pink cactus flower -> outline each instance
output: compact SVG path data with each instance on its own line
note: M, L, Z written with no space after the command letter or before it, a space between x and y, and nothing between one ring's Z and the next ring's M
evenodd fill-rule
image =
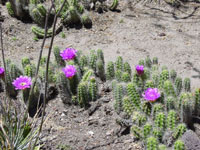
M64 68L62 70L67 78L72 78L76 73L77 72L75 67L73 65L69 65Z
M76 50L72 48L66 48L66 49L60 52L60 56L61 56L63 60L67 60L68 61L74 59L76 56L77 50Z
M143 95L143 97L145 100L153 102L157 100L161 95L157 88L148 88Z
M4 76L4 73L5 71L3 67L0 67L0 78Z
M138 75L142 75L144 72L144 66L142 65L138 65L136 66L136 70L138 74Z
M32 84L31 79L30 77L26 76L21 76L17 78L12 82L14 83L12 83L15 88L15 90L23 90L27 88L30 88L31 84Z

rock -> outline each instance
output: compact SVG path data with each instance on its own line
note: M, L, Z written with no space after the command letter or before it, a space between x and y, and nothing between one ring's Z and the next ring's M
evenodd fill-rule
M186 131L183 135L181 139L184 143L186 148L186 150L200 150L200 140L196 133L191 130L187 130L189 131Z
M88 133L87 134L93 137L94 133L93 131L88 131Z

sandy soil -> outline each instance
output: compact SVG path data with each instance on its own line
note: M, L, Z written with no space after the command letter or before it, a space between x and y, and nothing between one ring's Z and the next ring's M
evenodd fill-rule
M94 23L92 29L63 29L66 36L64 40L60 34L56 36L54 44L59 46L63 49L70 46L76 49L85 51L86 53L91 49L103 49L106 62L110 60L115 60L117 56L122 56L134 67L140 59L145 58L148 54L151 58L155 56L159 58L160 65L165 65L171 69L175 69L180 77L190 77L192 82L192 89L200 87L200 34L199 28L200 24L200 11L199 4L190 3L178 9L171 8L169 5L163 4L159 5L155 4L144 4L140 3L136 5L132 4L131 0L121 1L119 8L122 12L106 12L102 14L91 12L92 19ZM46 149L61 149L61 145L68 145L73 149L84 150L88 149L103 150L131 150L142 149L139 144L135 144L129 134L118 137L115 132L119 127L115 122L116 115L112 108L113 102L109 93L105 93L104 98L110 100L102 103L98 110L91 116L88 115L88 111L75 107L68 107L63 105L59 98L52 101L48 104L47 111L51 114L44 128L44 136L43 140L47 144ZM6 18L3 24L4 30L4 43L6 51L6 56L19 63L22 57L27 56L31 58L36 61L42 40L37 42L33 40L34 35L31 32L32 23L24 23L9 16L4 6L0 6L0 10ZM46 55L49 45L50 39L48 39L44 49ZM91 120L95 120L90 125Z

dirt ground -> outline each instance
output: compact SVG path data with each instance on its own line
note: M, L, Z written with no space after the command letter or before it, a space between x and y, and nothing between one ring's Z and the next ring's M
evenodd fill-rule
M93 25L92 29L64 29L63 31L66 35L65 40L59 33L55 39L54 44L63 49L69 46L87 52L92 49L103 49L106 63L110 60L115 60L117 56L122 56L126 60L134 67L140 59L144 58L149 55L151 58L155 56L158 57L161 66L165 65L171 69L175 69L180 77L190 77L192 82L192 89L200 88L200 32L200 4L192 3L186 4L176 10L163 2L159 5L153 3L149 4L139 3L135 5L129 0L120 0L119 10L122 12L105 12L101 14L90 12L93 21ZM64 106L59 97L53 100L48 103L47 112L49 117L44 126L43 136L42 141L46 144L45 148L48 150L62 149L85 150L132 150L143 149L139 143L134 143L134 139L130 135L125 133L121 136L115 134L119 127L115 121L116 115L113 109L113 101L111 93L107 92L102 98L103 100L95 113L90 116L87 111L74 106ZM7 13L5 6L0 6L0 10L5 19L3 23L4 31L4 44L6 52L6 56L19 63L22 57L27 56L36 61L42 40L36 41L32 40L34 36L31 31L32 23L23 23L15 18L11 18ZM50 38L45 45L45 56L48 50Z

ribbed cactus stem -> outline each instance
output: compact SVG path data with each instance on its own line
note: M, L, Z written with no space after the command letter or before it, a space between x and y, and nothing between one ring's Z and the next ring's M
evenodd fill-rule
M154 137L150 137L147 139L147 143L146 150L158 150L158 142L156 138Z
M122 101L124 94L123 90L123 86L121 84L117 84L115 90L114 89L115 100L114 107L117 113L119 113L123 110Z
M107 65L106 72L106 78L107 80L111 80L114 79L115 75L114 63L111 61L109 61Z
M167 110L174 109L175 107L176 98L175 98L171 96L169 97L167 97L166 100L165 105L167 106L165 106Z
M130 99L132 101L136 108L140 109L140 97L136 90L136 88L134 84L132 83L128 83L127 88L127 92Z
M115 76L116 80L120 82L121 80L122 82L122 71L118 69L118 70L115 71Z
M97 59L100 59L103 63L104 64L105 64L103 51L100 49L98 49L97 52Z
M125 62L123 68L124 70L122 71L129 73L130 77L132 72L130 64L127 62Z
M179 140L177 140L174 145L174 150L185 150L185 146L183 141Z
M175 81L176 94L179 95L181 92L183 86L182 83L182 78L178 77L177 77Z
M165 129L165 120L166 118L164 113L161 112L156 115L155 122L156 126L162 129Z
M177 73L173 68L170 72L170 78L171 78L173 82L175 82L177 75Z
M78 86L78 92L77 93L78 97L77 95L79 105L82 107L87 107L89 103L88 98L87 83L85 82L80 82Z
M166 96L171 96L175 97L176 96L174 88L171 82L172 81L166 80L168 81L165 81L163 86L164 92Z
M90 68L94 70L94 72L96 72L96 68L97 54L96 56L95 51L91 51L90 53L89 64Z
M190 78L185 78L184 81L184 88L185 92L190 92L191 90L191 86L190 83L191 85L190 81L191 83Z
M30 65L30 59L27 57L22 58L22 61L21 61L23 69L26 65Z
M135 138L139 139L142 138L142 131L138 126L134 125L131 127L131 132Z
M137 111L135 111L134 113L133 111L132 119L133 123L141 127L143 125L146 123L147 119L146 115Z
M60 67L64 67L66 65L65 62L60 55L60 51L61 52L59 47L57 46L56 45L53 49L55 60L58 66L59 64Z
M123 68L123 58L120 56L118 56L116 62L115 61L116 70L121 70L122 72Z
M99 77L102 81L105 81L105 76L106 78L105 73L104 64L102 60L100 59L98 59L96 65L96 72Z
M153 105L152 114L153 119L155 119L155 117L158 113L163 111L164 109L162 104L158 103Z
M14 18L15 14L12 7L10 2L6 2L6 6L8 13L12 18L13 16Z
M82 81L89 81L92 75L93 77L94 75L94 71L90 69L86 72L85 72L83 76L82 77Z
M175 126L177 119L177 115L175 111L174 110L170 110L167 117L167 128L172 130L176 127Z
M147 80L145 84L145 85L144 89L147 90L149 88L154 88L154 84L152 80Z
M121 81L126 82L130 82L131 80L130 74L126 72L124 72L123 74L122 72Z
M158 147L158 150L167 150L167 149L166 145L162 144L161 143Z
M179 124L175 129L173 134L173 138L176 139L180 138L185 132L186 132L187 128L185 124Z
M112 11L116 10L116 9L118 5L118 0L113 0L111 7L110 5L110 10L112 10Z
M139 63L137 64L142 65L144 66L145 65L145 61L143 59L139 60Z
M32 65L26 65L24 69L24 75L31 77L33 77L35 74L35 67L34 69Z
M91 77L89 84L89 88L88 86L89 90L89 95L91 100L94 101L97 99L97 86L96 82L95 77Z
M144 138L147 138L150 134L152 129L152 125L148 123L146 123L143 128L143 132Z
M150 58L148 56L145 60L145 65L147 68L151 68L152 62Z
M158 59L159 58L155 57L153 59L153 64L157 64L156 65L158 64Z
M36 35L35 36L39 38L43 38L45 35L45 30L42 28L36 26L32 26L31 28L32 32ZM53 33L52 30L53 29L49 29L47 32L47 36L45 37L51 37Z
M163 88L164 82L168 80L169 78L169 71L167 70L163 70L161 73L159 83L159 88Z
M123 108L124 112L125 112L130 116L133 112L135 109L134 105L130 99L129 97L124 97L123 100Z

